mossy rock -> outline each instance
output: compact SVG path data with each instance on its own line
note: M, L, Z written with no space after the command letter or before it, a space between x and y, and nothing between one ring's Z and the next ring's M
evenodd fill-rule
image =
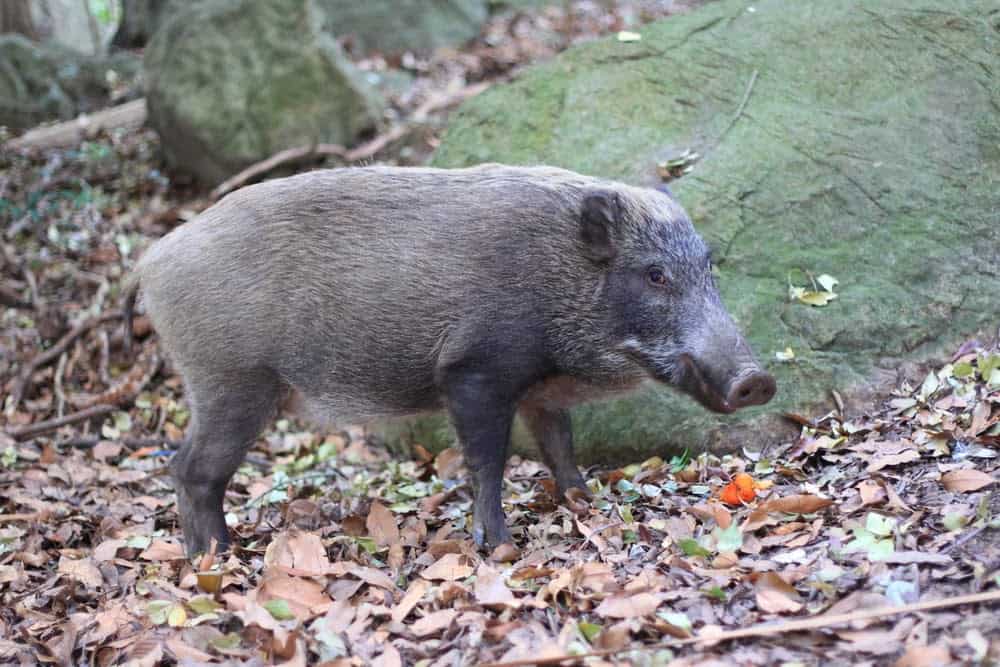
M382 102L373 88L345 56L333 36L322 30L323 15L313 0L201 0L172 10L155 34L145 54L149 123L159 132L167 162L177 170L190 173L205 184L215 184L243 168L286 148L315 143L351 144L362 131L374 127L381 117Z
M324 15L324 29L338 37L351 37L361 51L379 51L389 53L398 53L409 50L428 51L439 47L456 45L478 36L488 17L487 0L366 0L362 3L355 0L316 0Z
M57 43L35 43L18 34L0 34L0 125L20 130L51 120L68 120L80 114L100 109L110 104L113 86L109 73L113 72L117 79L130 81L137 77L140 67L140 61L130 54L116 54L112 56L85 56Z
M925 0L761 2L727 0L644 27L641 42L622 43L613 38L580 46L465 104L453 119L433 162L438 166L459 167L489 161L523 164L545 163L639 184L657 183L655 164L691 150L702 155L690 173L670 184L717 255L722 296L765 365L778 377L779 393L770 405L726 417L711 414L663 387L627 399L576 408L573 426L581 461L612 463L689 448L757 449L784 436L778 414L832 407L832 389L848 399L868 391L906 362L932 359L976 331L996 332L1000 312L1000 68L1000 15L993 0L957 0L946 5ZM395 442L440 447L453 438L441 418L423 418L386 429ZM823 308L788 301L789 282L802 287L823 272L839 278L838 298ZM775 352L793 348L795 361L778 363Z

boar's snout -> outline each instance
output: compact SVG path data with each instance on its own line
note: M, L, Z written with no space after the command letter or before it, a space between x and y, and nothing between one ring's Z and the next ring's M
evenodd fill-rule
M765 404L769 402L776 392L776 383L774 377L762 370L757 369L736 378L731 384L726 401L733 409Z
M682 367L680 380L677 384L679 388L687 393L708 409L721 413L730 413L741 408L768 403L776 393L776 383L775 378L755 364L728 378L716 378L693 357L683 353L680 357Z

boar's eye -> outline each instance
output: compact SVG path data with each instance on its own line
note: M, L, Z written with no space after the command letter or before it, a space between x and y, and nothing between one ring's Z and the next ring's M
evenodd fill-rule
M647 272L647 278L650 284L660 287L666 286L668 282L665 272L661 268L653 266L649 268Z

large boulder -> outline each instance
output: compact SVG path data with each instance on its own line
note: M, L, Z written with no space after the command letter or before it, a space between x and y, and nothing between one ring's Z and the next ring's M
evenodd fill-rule
M109 57L86 56L55 43L35 43L20 35L7 34L0 36L0 124L14 129L25 129L50 120L67 120L79 114L99 109L110 103L114 81L135 78L139 69L139 61L128 53Z
M908 362L930 359L977 330L994 336L1000 315L1000 219L997 206L1000 177L1000 18L994 0L954 0L945 10L937 0L802 0L792 6L781 0L726 0L643 28L641 42L624 43L611 39L578 47L465 104L453 120L434 161L438 166L459 167L486 161L551 164L640 184L656 182L655 164L690 149L702 155L691 173L670 184L717 255L723 298L780 384L773 404L728 417L712 415L665 388L650 390L632 398L575 409L574 429L582 460L612 463L685 447L763 446L778 437L776 414L832 406L831 390L856 397ZM789 283L812 289L808 273L839 278L838 298L822 308L789 301ZM441 419L420 419L391 429L398 438L439 446L452 437ZM792 362L777 362L775 353L790 346L796 355Z
M334 38L322 29L323 15L312 0L204 0L186 5L172 4L170 13L150 42L145 58L150 123L160 134L166 159L173 168L191 173L205 184L215 184L246 166L283 149L316 142L350 143L359 133L374 126L380 118L381 102L373 89L345 57Z
M402 52L408 50L430 50L438 47L455 45L477 36L488 17L488 0L368 0L361 2L354 0L317 0L325 16L325 29L339 38L351 37L360 51Z

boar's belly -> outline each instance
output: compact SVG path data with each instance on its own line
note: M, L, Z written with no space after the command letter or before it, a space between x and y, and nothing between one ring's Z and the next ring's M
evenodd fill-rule
M633 391L644 382L644 378L629 377L624 379L619 383L604 385L593 384L572 376L564 375L549 378L531 387L521 402L542 406L551 409L564 409L582 403L615 398Z

